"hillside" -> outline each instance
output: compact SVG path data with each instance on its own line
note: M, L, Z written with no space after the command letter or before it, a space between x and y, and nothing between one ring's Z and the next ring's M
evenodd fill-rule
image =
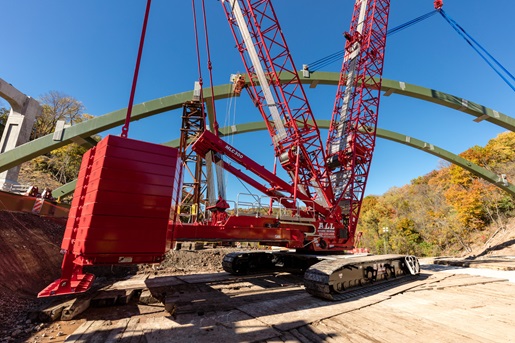
M380 196L369 196L364 199L358 230L363 232L363 246L371 248L373 252L381 253L385 250L392 252L422 256L465 256L481 254L487 249L511 239L515 214L515 199L509 193L455 165L447 164L438 169L411 181L409 185L392 189ZM460 154L460 156L498 175L504 175L509 183L515 181L515 132L504 132L488 142L485 147L475 146Z
M499 228L496 226L489 227L484 233L489 235L484 244L483 242L485 235L482 235L476 242L471 244L471 252L465 255L465 257L472 258L478 258L476 259L498 256L515 256L515 218L510 218L505 226Z

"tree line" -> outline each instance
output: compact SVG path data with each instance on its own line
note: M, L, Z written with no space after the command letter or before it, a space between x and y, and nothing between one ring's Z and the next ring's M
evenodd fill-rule
M363 234L363 245L370 248L375 253L389 252L422 256L436 256L444 254L454 255L460 252L471 252L473 244L486 242L489 237L488 227L503 228L506 224L507 220L515 215L515 199L504 191L458 166L446 163L436 170L415 179L405 186L391 189L381 196L366 196L363 202L358 228ZM485 147L475 146L460 154L464 158L499 175L505 174L507 180L515 180L515 132L504 132L488 142Z

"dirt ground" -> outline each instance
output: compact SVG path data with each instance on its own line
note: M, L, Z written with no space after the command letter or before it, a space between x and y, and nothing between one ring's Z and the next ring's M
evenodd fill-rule
M35 316L34 312L50 301L49 299L37 299L37 293L60 276L62 257L60 253L60 246L64 232L66 221L40 217L30 213L0 211L0 342L22 342L31 334L44 328L46 324L41 322ZM222 271L221 262L225 254L235 249L216 248L218 249L170 251L162 264L157 266L147 265L125 268L97 268L94 272L98 277L99 282L109 282L108 278L118 278L130 274L142 273L155 274L165 273L185 274L197 272L213 272Z
M34 316L34 312L46 304L50 299L36 299L37 293L59 276L62 257L59 251L66 222L37 216L29 213L0 211L0 342L24 342L29 337L49 329L49 325ZM213 249L169 251L165 262L159 265L145 265L136 267L115 269L105 268L94 273L100 276L98 282L108 282L110 278L120 277L129 274L143 273L148 274L176 274L180 275L196 273L221 272L221 260L227 252L234 251L234 248L217 248ZM484 247L478 245L470 258L475 259L486 258L490 256L515 255L515 230L510 226L498 232ZM67 328L52 327L52 341L60 341L61 331L71 331L82 323L76 321L66 322Z

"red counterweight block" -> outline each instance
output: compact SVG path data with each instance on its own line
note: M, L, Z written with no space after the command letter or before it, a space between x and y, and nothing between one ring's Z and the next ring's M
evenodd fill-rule
M89 265L112 264L148 263L161 262L171 243L171 233L168 226L171 211L175 213L175 207L179 199L182 183L181 171L182 165L178 149L116 136L108 136L84 155L61 248L64 253L61 278L40 292L39 296L73 293L87 290L95 277L90 274L82 274L82 266Z

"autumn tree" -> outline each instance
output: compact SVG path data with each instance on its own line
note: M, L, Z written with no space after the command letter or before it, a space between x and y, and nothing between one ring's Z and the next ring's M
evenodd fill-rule
M42 114L36 118L36 122L31 136L31 140L47 135L54 132L56 124L59 120L64 120L66 124L74 124L79 123L87 119L84 113L85 108L83 104L73 97L57 91L51 91L42 95L38 100L42 107Z
M31 139L35 139L53 133L55 130L56 124L60 119L71 125L76 124L92 118L94 116L84 113L85 108L83 104L73 97L57 91L51 91L40 97L39 101L42 107L42 114L37 118L32 132ZM53 179L62 184L72 181L77 177L83 155L88 149L73 143L54 150L47 154L39 156L31 161L32 168L38 171L42 171L51 175ZM92 137L98 141L101 137Z

